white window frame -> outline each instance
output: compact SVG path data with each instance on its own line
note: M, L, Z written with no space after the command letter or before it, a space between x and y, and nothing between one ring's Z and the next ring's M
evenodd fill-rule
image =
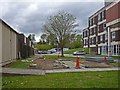
M112 39L115 39L115 32L112 32Z

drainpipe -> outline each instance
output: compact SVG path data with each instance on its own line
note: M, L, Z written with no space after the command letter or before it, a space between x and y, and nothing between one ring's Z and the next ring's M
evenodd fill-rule
M111 54L111 36L110 33L111 35L110 27L108 27L108 58Z

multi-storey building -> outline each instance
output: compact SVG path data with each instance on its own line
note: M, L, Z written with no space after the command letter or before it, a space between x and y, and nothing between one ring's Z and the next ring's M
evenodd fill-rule
M120 10L119 12L120 6L120 0L116 0L116 1L106 6L106 25L108 29L107 33L108 31L108 36L110 36L109 40L108 38L108 50L109 49L108 52L109 56L110 54L113 55L120 55ZM110 49L109 47L111 47Z
M120 8L120 0L116 0L115 2L112 2L105 4L105 6L95 13L89 17L89 23L88 28L83 30L83 47L86 48L84 47L88 47L90 48L90 52L97 54L108 55L106 54L111 55L120 55L120 27L119 28L120 24L120 11L119 13L118 8ZM85 36L86 31L88 34ZM88 41L90 42L86 44L87 41Z

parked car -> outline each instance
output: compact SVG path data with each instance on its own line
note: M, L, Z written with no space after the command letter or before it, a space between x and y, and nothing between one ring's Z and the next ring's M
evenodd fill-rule
M55 48L48 50L49 53L55 53L56 52Z
M77 51L72 54L74 55L85 55L85 52L83 51Z
M38 51L38 54L48 54L48 51Z

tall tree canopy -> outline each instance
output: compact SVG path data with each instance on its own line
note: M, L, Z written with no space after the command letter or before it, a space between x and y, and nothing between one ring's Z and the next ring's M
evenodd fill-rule
M68 41L68 40L71 36L74 32L75 34L75 29L78 25L76 22L76 18L72 15L66 12L58 12L60 13L55 14L57 15L51 16L48 18L48 22L43 26L44 33L46 33L46 34L51 36L51 38L53 38L57 44L61 49L61 56L64 56L63 51L63 49L65 45Z
M28 37L34 44L36 40L35 39L35 34L29 34Z

